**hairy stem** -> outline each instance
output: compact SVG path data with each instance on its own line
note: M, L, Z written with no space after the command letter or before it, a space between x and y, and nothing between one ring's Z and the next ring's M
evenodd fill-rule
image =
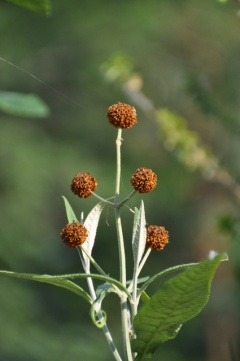
M119 254L120 274L120 281L126 288L126 262L124 242L121 221L119 210L120 181L121 177L121 159L122 129L119 128L117 137L116 142L116 158L117 163L116 172L115 197L115 217L117 233ZM127 297L125 294L121 299L121 311L122 327L123 345L125 360L128 361L133 361L133 357L131 349L129 333L129 318L127 301Z
M114 343L113 339L106 323L105 324L102 329L106 339L112 352L114 357L116 361L122 361L122 359ZM96 294L92 278L88 276L87 280L89 291L93 301L96 299ZM81 253L81 250L78 246L78 251L84 270L85 268L85 263L83 257ZM104 317L102 314L100 308L99 310L99 314L98 318L100 322L103 317Z
M134 271L133 280L129 287L132 287L133 291L132 292L133 305L132 306L132 318L134 319L135 315L136 316L138 308L139 298L137 294L137 285L138 277L149 255L150 255L151 249L149 248L145 254L141 262L138 266ZM133 336L134 338L134 335Z

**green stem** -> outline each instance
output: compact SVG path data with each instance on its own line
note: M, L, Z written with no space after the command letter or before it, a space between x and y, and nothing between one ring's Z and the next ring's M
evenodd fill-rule
M119 127L116 142L116 158L117 164L116 173L115 196L115 217L117 233L118 243L119 256L120 272L120 281L126 288L126 262L124 242L121 221L119 210L119 200L120 190L121 168L121 155L122 133L122 129ZM128 310L127 300L127 296L124 295L121 299L121 313L122 325L123 347L124 351L125 361L133 361L133 357L131 349L129 333Z
M113 339L106 323L105 324L102 329L106 339L112 352L114 357L116 361L122 361L122 359L114 343ZM93 302L96 298L96 294L95 289L93 283L93 281L91 277L88 277L87 280L89 291L91 295ZM78 252L83 265L84 268L84 262L80 249L80 247L78 247ZM99 309L99 314L98 318L100 322L103 317L104 317L102 313L101 314L101 309Z
M138 192L134 190L134 191L131 192L126 198L121 201L118 205L119 209L123 204L124 206L124 202L125 203L133 197L133 196Z
M84 246L80 246L80 248L86 255L89 259L92 264L96 269L98 272L104 276L108 276L105 272L98 264L89 253L85 250Z
M149 248L145 254L141 262L136 268L134 271L133 278L133 280L129 286L128 289L132 287L132 320L136 316L139 302L139 298L137 294L137 285L138 277L149 255L150 255L151 249ZM135 337L134 333L133 336L134 337Z
M109 205L110 206L114 207L115 205L115 203L111 202L107 199L102 198L102 197L95 193L96 192L91 191L92 195L96 197L98 199L104 203Z

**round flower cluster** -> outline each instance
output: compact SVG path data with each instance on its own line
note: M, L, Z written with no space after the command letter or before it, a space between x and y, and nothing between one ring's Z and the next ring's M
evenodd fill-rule
M63 228L61 233L61 237L64 242L68 247L75 248L78 246L82 245L86 240L88 236L88 232L87 230L82 224L78 222L73 222L75 223L69 223Z
M93 192L96 190L97 186L97 182L95 178L88 173L79 173L77 174L76 174L71 183L71 189L74 194L81 198L86 198L92 195L92 190Z
M153 250L161 251L169 241L169 235L167 230L162 226L161 226L152 225L147 228L147 233L146 246L147 248L151 248Z
M118 128L120 128L125 129L130 128L135 124L137 123L136 115L136 111L134 107L130 105L123 103L119 102L119 103L113 105L108 108L108 111L107 116L110 124Z
M157 177L155 173L150 169L142 168L138 168L134 174L133 174L131 179L130 181L135 190L140 193L147 193L151 191L156 187L157 183Z

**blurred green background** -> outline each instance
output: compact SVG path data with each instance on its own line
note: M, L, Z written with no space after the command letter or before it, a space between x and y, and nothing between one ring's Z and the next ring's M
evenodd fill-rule
M143 92L156 108L167 107L185 117L190 130L197 132L201 140L219 160L222 167L238 181L240 174L239 159L240 145L239 141L240 129L239 113L240 95L240 23L238 2L232 0L225 4L212 0L84 1L53 1L53 14L47 17L1 2L0 23L1 36L0 56L35 75L41 82L0 59L0 90L37 94L48 104L52 115L41 120L0 114L0 268L20 272L57 274L79 272L81 268L77 252L64 246L58 234L67 222L61 195L66 195L78 215L83 211L87 213L96 202L93 198L80 200L71 193L69 186L74 175L80 171L92 173L98 180L98 194L107 197L113 196L115 173L115 145L116 129L109 126L106 116L107 108L118 101L131 102L120 83L107 82L101 69L117 53L131 60L134 70L143 80ZM141 108L134 104L138 114L138 125L123 133L124 139L122 153L122 195L126 196L131 191L130 178L135 169L142 166L153 169L158 174L158 188L148 195L133 197L129 206L138 206L144 198L148 224L164 225L170 232L170 243L161 254L152 254L142 274L151 275L167 267L186 262L195 262L207 256L210 249L229 252L230 262L222 264L214 280L209 304L197 318L183 326L177 338L164 344L154 356L153 360L176 361L239 361L240 283L239 199L233 191L216 182L210 182L199 172L188 169L176 159L174 152L168 152L163 145L156 123L144 114ZM86 360L109 361L113 359L101 331L94 328L90 321L88 305L75 295L51 286L0 277L0 361L55 361ZM110 276L118 277L116 241L113 215L105 209L94 249L94 257ZM104 305L108 313L109 325L121 349L118 298L111 295ZM132 218L127 211L122 211L128 264L128 275L131 275L131 238ZM151 290L158 289L155 283Z

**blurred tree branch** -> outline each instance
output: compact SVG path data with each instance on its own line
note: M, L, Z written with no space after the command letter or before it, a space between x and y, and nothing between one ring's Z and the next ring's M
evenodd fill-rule
M132 103L138 107L147 117L155 122L159 130L158 135L162 142L166 150L171 152L188 170L199 170L205 180L217 182L227 189L240 201L240 185L229 172L220 165L218 159L201 141L199 135L195 132L188 129L187 120L179 114L169 109L164 108L156 109L151 100L142 92L143 83L141 75L133 71L133 65L130 58L120 54L117 54L104 63L101 68L105 78L109 82L120 84L123 91Z

